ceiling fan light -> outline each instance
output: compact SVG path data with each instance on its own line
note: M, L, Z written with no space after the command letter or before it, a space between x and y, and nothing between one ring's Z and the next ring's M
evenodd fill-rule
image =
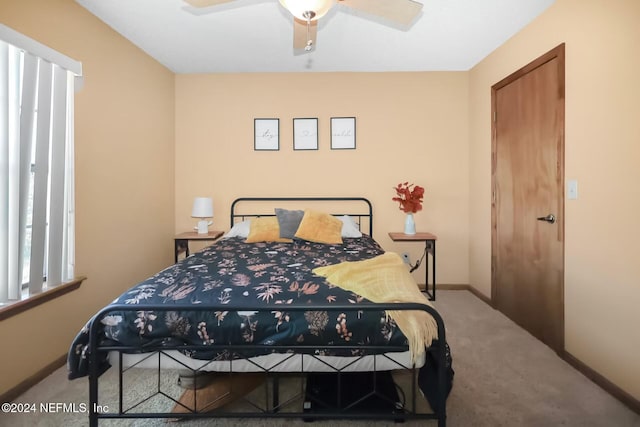
M332 8L336 1L337 0L279 0L282 6L286 8L293 16L303 21L307 21L308 12L312 12L316 14L308 20L314 21L322 17Z

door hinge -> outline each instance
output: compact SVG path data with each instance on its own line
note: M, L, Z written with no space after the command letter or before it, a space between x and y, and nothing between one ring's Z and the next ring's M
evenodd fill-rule
M493 121L496 122L497 120L497 111L493 111Z

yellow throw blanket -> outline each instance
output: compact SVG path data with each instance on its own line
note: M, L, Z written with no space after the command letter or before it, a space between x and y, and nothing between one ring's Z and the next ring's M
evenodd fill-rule
M382 255L363 261L345 262L324 267L320 267L313 270L314 274L324 277L333 285L355 293L375 303L402 303L407 302L431 305L429 301L419 290L417 284L398 254L392 252L388 252ZM424 311L412 310L387 310L387 315L393 319L408 340L412 361L416 362L422 358L426 346L430 346L432 340L437 338L437 324L431 315Z

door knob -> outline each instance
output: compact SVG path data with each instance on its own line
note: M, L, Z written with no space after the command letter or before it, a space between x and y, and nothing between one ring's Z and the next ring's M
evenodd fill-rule
M555 223L556 219L554 215L553 214L549 214L546 216L542 217L538 217L537 220L541 221L545 221L552 224Z

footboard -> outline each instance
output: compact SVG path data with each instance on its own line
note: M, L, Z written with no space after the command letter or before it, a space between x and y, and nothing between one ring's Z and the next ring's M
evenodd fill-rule
M427 350L426 364L432 364L420 369L429 369L419 374L416 365L396 363L398 370L403 369L410 375L407 388L400 393L406 398L397 401L383 394L382 399L389 401L391 409L387 412L373 414L359 406L371 393L353 400L349 404L332 406L320 401L323 411L308 411L314 397L310 395L311 373L304 359L318 360L336 375L337 385L349 381L348 368L331 366L318 356L319 351L337 347L341 350L351 350L373 356L373 394L378 393L378 379L383 377L376 367L376 357L385 358L385 354L408 351L408 346L352 345L335 345L327 343L320 348L303 344L286 346L249 344L235 345L215 343L204 345L140 345L136 346L106 345L100 342L101 319L115 312L135 311L156 312L185 310L185 304L170 304L137 306L125 304L110 305L98 313L90 324L88 353L89 367L89 417L91 426L97 426L100 419L131 418L152 418L181 419L233 417L244 418L363 419L369 418L401 420L410 419L437 419L440 427L446 426L446 398L448 394L448 372L450 368L443 320L436 310L428 305L413 303L381 304L362 303L355 305L288 305L285 310L292 312L324 311L338 315L342 312L356 309L362 311L409 310L425 311L433 317L437 324L438 337ZM200 350L223 352L229 355L228 369L224 368L224 375L233 375L235 361L251 361L254 354L281 353L300 357L302 362L295 372L285 369L272 367L268 368L255 364L255 371L263 373L267 380L264 384L265 396L263 405L250 404L248 409L241 412L227 410L226 405L211 411L194 404L192 408L160 390L160 384L155 392L171 400L181 408L180 413L170 412L143 412L123 404L125 391L123 387L123 359L128 354L158 354L158 364L156 372L160 372L160 356L176 350L184 353ZM100 361L105 352L118 352L118 403L116 408L110 406L108 411L101 410L99 395L99 378L102 372ZM294 375L304 378L299 393L281 402L279 385L282 378ZM425 399L420 395L418 384L425 380L429 382L431 411L418 410L418 399ZM224 311L277 311L280 306L263 307L233 305L224 305ZM189 311L218 311L223 307L200 304L188 306ZM336 386L335 395L337 402L341 401L341 388ZM188 368L195 376L202 372L200 368ZM192 387L195 394L196 383Z

